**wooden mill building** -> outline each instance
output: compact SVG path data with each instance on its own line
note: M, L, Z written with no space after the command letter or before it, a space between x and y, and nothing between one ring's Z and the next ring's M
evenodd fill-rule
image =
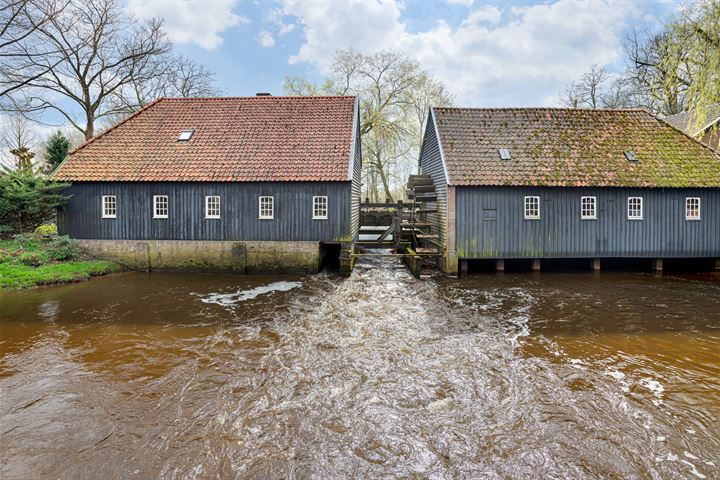
M431 176L437 195L438 210L433 220L442 250L441 268L452 274L476 260L492 260L502 270L506 259L528 260L538 270L543 259L588 259L597 269L606 258L646 258L655 261L656 268L662 268L662 258L720 258L720 154L643 110L594 110L529 108L481 109L451 108L431 108L420 157L421 173Z
M359 214L361 155L358 105L356 97L277 97L261 95L254 97L232 98L160 99L73 151L54 175L54 179L71 182L69 203L58 215L58 230L75 238L89 251L113 258L132 267L152 269L221 268L236 271L318 271L324 249L357 235Z

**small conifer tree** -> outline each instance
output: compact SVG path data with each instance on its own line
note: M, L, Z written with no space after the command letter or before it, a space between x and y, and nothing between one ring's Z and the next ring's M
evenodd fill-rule
M70 150L70 142L60 131L56 131L47 141L45 152L46 173L52 173L65 159L67 157Z

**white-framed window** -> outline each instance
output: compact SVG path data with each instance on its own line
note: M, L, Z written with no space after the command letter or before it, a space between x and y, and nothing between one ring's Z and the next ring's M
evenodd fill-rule
M593 220L597 219L596 196L582 196L581 199L581 220Z
M168 218L169 208L169 203L167 195L153 195L153 218L163 219L164 218Z
M103 195L101 205L102 203L102 218L116 218L117 212L117 204L115 195Z
M685 200L685 220L701 220L701 201L699 197L687 197Z
M205 196L205 219L220 219L220 196Z
M259 219L274 219L274 197L270 196L259 196Z
M643 197L628 197L627 208L627 220L643 220Z
M328 196L313 196L313 219L318 220L328 219Z
M540 196L524 196L524 219L540 219Z

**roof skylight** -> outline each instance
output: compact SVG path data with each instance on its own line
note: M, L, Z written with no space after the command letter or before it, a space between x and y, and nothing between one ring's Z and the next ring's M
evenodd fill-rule
M509 149L503 148L501 148L497 150L499 154L501 159L504 160L511 160L512 157L511 156Z
M194 130L190 129L189 130L185 130L181 131L179 137L178 136L178 141L189 141L192 136L194 132Z
M627 160L631 162L637 162L638 160L637 156L635 155L634 151L630 150L626 151L624 151L624 154Z

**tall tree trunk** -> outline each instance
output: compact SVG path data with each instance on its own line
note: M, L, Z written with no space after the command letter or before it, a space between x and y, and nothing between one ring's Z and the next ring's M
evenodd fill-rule
M95 113L91 105L89 100L86 100L85 110L86 118L86 124L84 132L86 142L94 137L94 129ZM85 89L88 93L87 99L89 98L89 89Z

